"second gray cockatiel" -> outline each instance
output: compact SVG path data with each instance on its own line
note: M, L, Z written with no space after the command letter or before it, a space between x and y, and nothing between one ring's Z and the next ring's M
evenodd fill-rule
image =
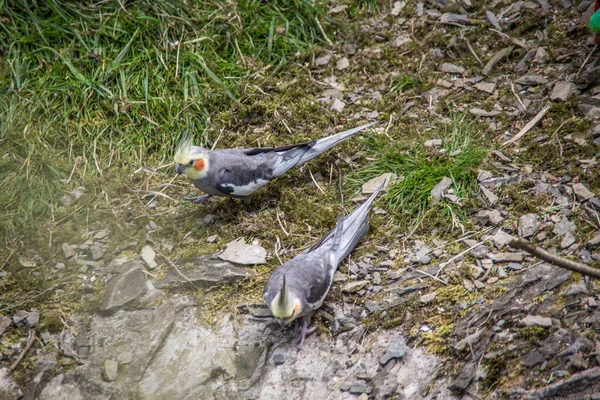
M176 170L178 174L184 174L190 179L194 186L206 193L206 195L183 199L195 203L208 203L211 196L224 196L234 198L244 198L290 169L303 164L357 133L378 123L377 121L317 140L301 144L273 148L233 149L227 149L209 150L193 145L191 136L182 139L175 154Z
M355 247L369 229L368 215L374 199L383 188L383 184L372 194L368 200L343 218L339 217L336 227L314 245L291 260L281 265L269 276L263 293L263 297L267 305L282 327L300 317L303 317L299 341L299 348L303 344L313 312L321 306L330 289L334 276L339 264Z

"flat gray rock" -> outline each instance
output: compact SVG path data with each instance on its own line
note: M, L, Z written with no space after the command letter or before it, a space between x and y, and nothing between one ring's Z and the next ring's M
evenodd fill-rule
M336 64L336 68L341 71L342 70L344 70L349 67L350 64L348 58L346 57L342 57Z
M433 302L434 301L437 294L437 292L433 292L421 296L420 298L420 302L423 304L428 304Z
M496 210L480 210L477 215L480 224L485 226L486 225L496 225L504 220L500 211Z
M440 18L440 22L444 23L459 24L470 24L470 20L468 16L464 14L446 13L442 14Z
M576 225L565 217L559 222L554 225L553 232L556 236L562 236L566 234L568 232L572 232L576 229Z
M465 73L466 71L464 68L457 65L450 63L446 62L441 65L440 70L443 72L451 74L457 74L461 75Z
M515 238L514 236L505 232L501 229L497 229L499 230L492 236L492 241L496 246L496 247L500 249L508 244L512 240Z
M328 65L332 58L333 54L332 53L328 53L315 59L315 66L319 67L323 67L327 65Z
M404 340L405 339L400 339L392 342L388 347L384 355L380 357L380 365L384 366L391 360L401 358L405 355L408 349Z
M442 143L443 143L441 139L432 139L430 140L426 140L428 141L424 142L424 146L430 148L437 148L441 147Z
M341 112L342 112L346 105L343 101L337 98L334 98L331 107L332 111L340 113Z
M229 262L217 259L216 257L209 255L205 255L177 261L177 269L172 267L168 272L165 278L154 283L155 286L160 289L169 284L178 284L208 287L218 284L231 284L247 277L250 273L246 270L235 266Z
M365 280L361 280L363 281L354 281L349 283L342 288L343 292L350 293L356 293L360 291L362 289L369 284L369 281Z
M104 380L108 382L114 381L117 377L118 373L118 369L119 363L115 360L107 359L104 363L103 365L102 374Z
M545 317L537 315L528 315L520 321L523 326L530 327L535 326L539 327L548 328L552 326L552 319L548 317Z
M523 260L523 254L519 252L520 253L506 252L502 252L500 253L495 253L489 254L489 258L491 258L495 263L514 262L522 262Z
M596 235L590 240L586 243L586 247L588 250L592 250L595 249L600 246L600 233L596 233Z
M565 81L558 81L554 86L553 90L550 94L550 99L556 101L567 101L575 89L575 85L573 83Z
M398 179L397 175L393 173L386 173L371 179L363 184L361 191L363 195L368 195L373 194L383 183L383 191L387 191L392 184Z
M102 259L104 256L104 250L99 246L93 245L95 246L90 246L90 248L89 249L93 260L96 261Z
M9 374L8 376L8 368L0 368L0 399L5 400L18 400L23 394L19 386Z
M5 331L11 324L11 319L7 317L0 315L0 338Z
M485 18L489 25L493 28L499 31L502 31L502 28L496 16L492 11L488 10L486 10L485 14Z
M479 185L480 189L482 193L485 197L490 205L493 205L497 203L499 199L497 195L483 185ZM495 211L499 213L497 210Z
M447 177L443 177L441 181L431 190L431 195L438 201L442 199L443 195L451 186L453 182L451 178Z
M30 311L26 319L26 324L27 322L28 327L34 327L39 323L40 319L40 313L36 311Z
M450 389L460 393L465 391L475 376L475 363L471 362L466 364L461 371L458 376L454 379L450 385Z
M594 197L594 193L589 190L586 186L581 183L576 183L572 185L572 187L573 191L577 199L581 202L587 201L593 197Z
M586 285L582 282L583 283L577 283L570 285L567 291L567 296L575 296L583 294L587 294L589 293Z
M222 260L231 262L236 264L247 265L265 264L267 253L265 249L258 245L246 244L244 238L239 238L228 243L227 242L226 248L218 257Z
M128 263L129 269L120 275L114 277L109 281L107 290L104 294L102 302L99 309L102 313L112 313L128 305L137 299L141 298L145 294L147 290L145 275L141 268L139 261L133 261Z
M544 85L548 83L549 82L547 78L541 75L537 74L529 74L521 77L516 80L515 83L526 86L535 85Z
M567 232L563 237L563 238L560 245L561 247L561 249L565 249L569 247L575 243L576 242L576 238L574 236L571 232Z
M152 269L156 268L157 264L155 261L156 252L149 246L147 245L142 248L140 255L142 259L150 269Z
M533 236L539 228L540 224L538 215L533 213L523 215L519 218L518 227L518 232L520 237L527 238Z

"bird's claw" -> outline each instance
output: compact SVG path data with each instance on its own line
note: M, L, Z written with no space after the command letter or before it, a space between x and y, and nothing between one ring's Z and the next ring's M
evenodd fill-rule
M307 336L313 333L316 329L316 327L308 327L308 322L303 322L301 326L300 333L299 337L295 340L297 347L298 352L302 349L305 338Z
M201 195L203 196L191 197L187 198L183 198L182 200L191 202L192 203L197 204L201 203L207 205L211 204L210 195Z

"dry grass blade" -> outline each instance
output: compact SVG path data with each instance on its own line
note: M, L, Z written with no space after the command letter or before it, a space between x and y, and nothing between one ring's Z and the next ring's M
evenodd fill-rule
M520 139L528 133L546 114L550 109L552 105L548 104L542 108L534 118L530 121L512 138L506 141L502 145L503 147L507 146L515 142Z

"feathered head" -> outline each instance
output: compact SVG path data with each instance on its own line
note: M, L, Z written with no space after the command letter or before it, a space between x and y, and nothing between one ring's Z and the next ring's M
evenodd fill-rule
M186 133L182 137L175 153L174 160L175 158L177 172L181 174L185 173L190 179L199 179L206 175L208 167L208 157L205 149L193 145L193 135L190 133Z
M293 321L299 316L301 309L301 305L299 301L292 293L289 289L286 283L286 279L284 274L282 281L282 284L279 292L272 301L270 305L271 310L274 316L282 326Z

